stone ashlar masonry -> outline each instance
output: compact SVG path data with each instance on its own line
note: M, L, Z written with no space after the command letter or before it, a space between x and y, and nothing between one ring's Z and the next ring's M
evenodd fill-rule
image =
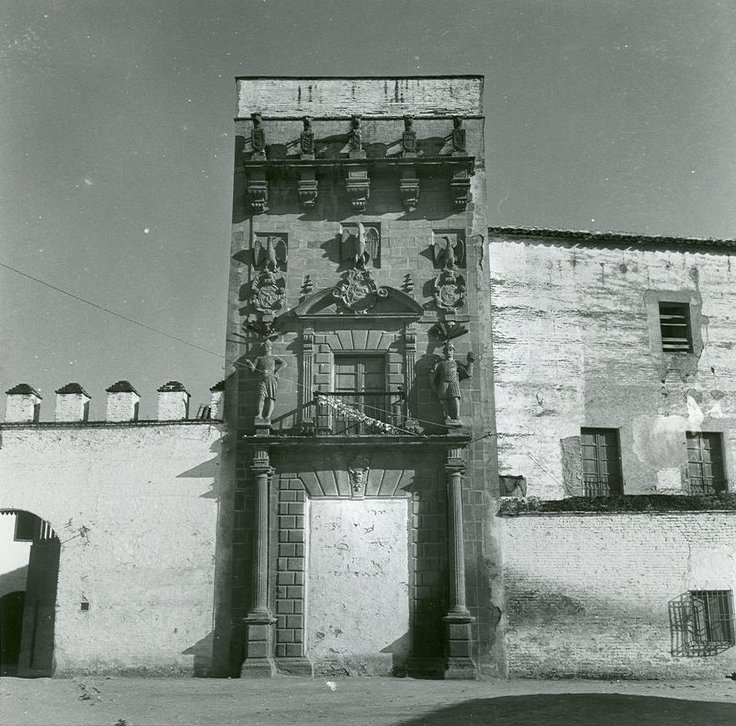
M221 462L227 455L220 419L186 420L181 399L188 397L181 384L167 383L159 393L159 416L170 420L135 421L137 395L128 382L119 382L108 389L107 421L85 421L87 394L78 384L68 384L57 392L57 421L38 423L39 394L26 383L8 391L5 422L0 426L0 507L4 510L29 511L49 523L60 543L56 602L51 604L51 629L39 630L54 640L54 676L86 674L211 675L229 659L229 558L217 557L232 529L232 483L226 480L230 468ZM220 415L221 386L214 386L212 412ZM32 562L29 571L29 588L41 576ZM224 616L228 627L219 626Z
M736 589L736 511L632 513L547 513L495 518L503 555L503 594L505 605L501 623L505 644L504 672L511 677L646 678L720 678L736 669L736 649L732 647L707 657L687 657L677 650L672 626L676 605L692 591Z
M494 367L500 474L521 475L527 478L527 494L545 499L581 494L580 427L613 428L619 432L625 494L687 493L685 431L719 432L722 436L727 480L736 478L736 294L736 242L659 237L502 229L491 230L489 256L493 311ZM693 353L663 353L659 323L659 301L689 303Z
M283 444L305 424L318 424L313 398L316 390L333 391L336 356L349 354L385 356L387 389L405 392L410 414L428 435L443 436L442 412L428 377L445 341L429 332L437 322L456 322L470 331L454 340L459 361L472 350L476 357L474 376L463 382L462 418L467 442L493 431L492 344L486 330L490 305L485 254L486 232L482 102L480 77L400 79L239 79L235 148L232 243L228 324L227 418L237 436L236 473L238 501L247 507L257 478L250 466L258 447L267 443L254 436L255 379L244 365L261 353L259 336L246 326L278 321L272 352L288 363L281 372L271 431ZM402 446L403 497L413 490L410 520L423 523L412 535L413 639L416 659L445 657L441 634L447 599L447 506L444 464L422 479L414 474L435 452ZM494 440L492 435L463 449L465 466L462 497L467 605L474 619L471 656L484 672L495 668L494 637L497 613L493 606L488 564L495 556L487 527L496 490ZM291 656L306 639L293 601L298 573L277 552L302 545L301 533L273 524L292 514L273 514L268 580L275 628L273 651L279 668L289 668L278 659ZM365 266L377 285L395 291L362 316L339 310L330 292L321 309L309 302L346 279L353 264L342 247L344 233L356 230L359 221L380 238L380 250ZM296 464L271 446L270 512L290 508L294 482L303 482L308 506L310 478L329 479L333 468L318 435L311 449L300 446ZM253 512L236 512L233 620L235 630L252 605ZM437 309L433 285L442 268L433 247L447 235L462 242L464 253L456 265L465 282L465 304L452 313ZM253 302L260 250L270 236L279 246L278 277L283 276L283 304L271 315L257 311ZM349 186L350 170L364 162L369 192L359 204ZM412 115L417 146L416 156L401 156L406 113ZM314 137L314 158L300 158L300 135L304 130L303 116L308 116ZM371 459L371 472L391 442L389 437L360 453ZM364 158L351 156L350 134L357 115ZM453 154L453 131L460 116L465 148L461 155ZM454 187L458 163L468 170L466 159L472 159L472 171ZM303 179L303 168L314 167L317 194ZM357 452L346 449L341 466L344 476ZM416 165L416 178L402 174L406 164ZM253 148L257 133L263 132L263 151ZM393 306L397 300L405 307L402 318ZM349 489L334 496L351 498ZM309 521L303 543L309 541Z

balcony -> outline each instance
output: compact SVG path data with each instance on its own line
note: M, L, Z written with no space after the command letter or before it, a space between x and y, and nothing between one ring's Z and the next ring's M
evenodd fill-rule
M407 417L406 398L403 390L378 392L354 391L325 392L316 390L314 399L315 413L315 435L320 436L356 436L401 435L408 433L403 429Z

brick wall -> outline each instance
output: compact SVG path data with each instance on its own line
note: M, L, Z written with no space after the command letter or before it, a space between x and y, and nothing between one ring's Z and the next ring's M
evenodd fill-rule
M736 646L704 658L672 655L674 646L669 614L690 590L736 590L736 513L685 512L666 514L548 514L496 518L503 555L505 665L509 676L535 677L658 678L697 677L721 678L736 669Z

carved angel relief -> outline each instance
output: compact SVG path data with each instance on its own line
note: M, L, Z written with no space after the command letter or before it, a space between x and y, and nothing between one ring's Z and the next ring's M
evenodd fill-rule
M433 297L438 308L450 312L464 306L466 298L466 284L465 279L457 270L457 265L464 263L465 249L464 242L455 235L440 235L433 246L433 254L436 266L442 266L442 271L435 279Z
M252 281L251 290L251 302L255 310L265 315L273 315L283 308L285 301L285 291L286 283L282 271L286 269L288 253L286 238L280 235L264 235L256 238L253 248L254 266L259 272Z
M344 225L341 234L341 261L352 265L353 269L365 269L370 263L374 267L380 267L380 233L378 228L374 226L365 226L359 221L356 226L350 225Z

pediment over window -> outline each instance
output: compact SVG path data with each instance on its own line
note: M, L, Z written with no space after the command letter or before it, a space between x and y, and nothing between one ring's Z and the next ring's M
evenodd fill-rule
M337 285L321 290L309 296L293 310L295 316L302 319L351 318L355 319L372 318L385 318L415 320L423 315L423 308L412 297L398 289L386 286L377 287L369 272L364 270L350 270Z

